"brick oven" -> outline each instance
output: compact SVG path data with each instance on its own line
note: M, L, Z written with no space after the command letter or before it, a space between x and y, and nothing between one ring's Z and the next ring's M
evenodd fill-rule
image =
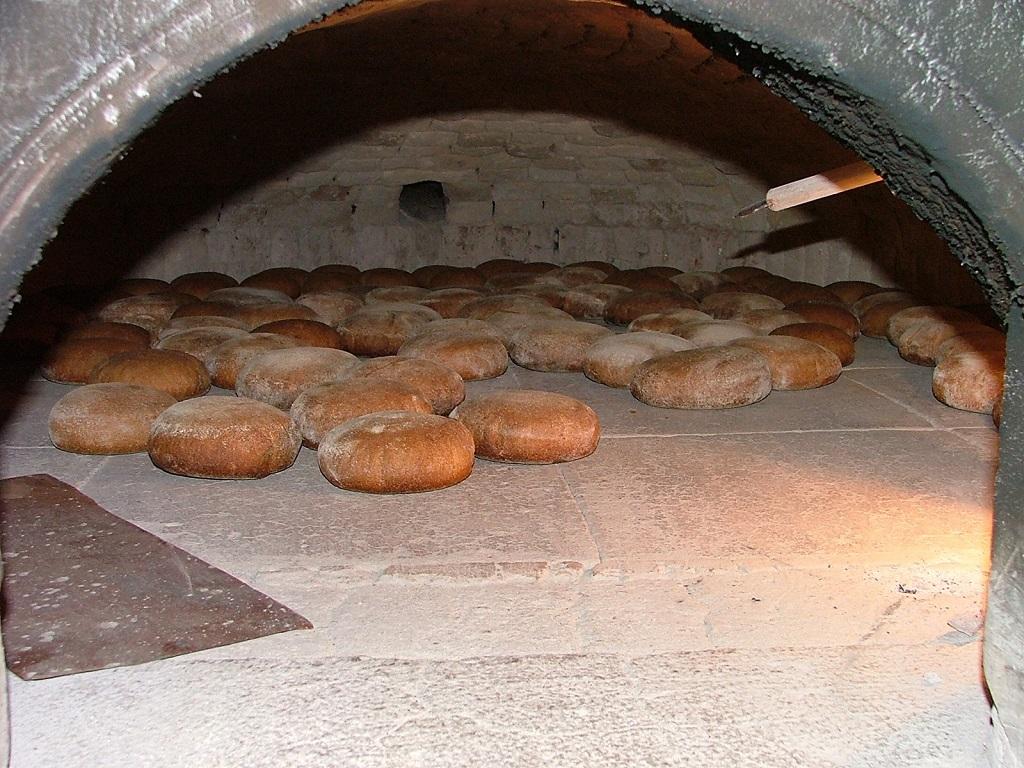
M84 457L56 452L40 426L62 390L21 369L9 378L1 476L48 473L85 493L111 512L229 573L310 618L313 628L142 665L36 681L10 681L12 766L138 763L150 765L386 765L632 763L751 765L1024 765L1024 501L1021 480L1021 241L1020 10L920 0L905 5L699 2L628 5L602 0L366 0L341 10L325 2L182 2L169 6L145 0L115 9L15 2L0 10L0 84L5 113L0 161L0 244L6 312L18 319L18 297L56 291L79 297L121 280L216 270L239 279L273 266L417 269L436 262L467 269L492 259L713 272L745 264L816 286L854 280L901 288L932 304L968 307L1008 333L1004 409L998 436L987 416L948 409L931 397L930 371L904 362L884 340L862 338L837 384L807 392L778 392L757 406L707 414L652 408L577 375L512 367L499 382L470 382L469 395L502 386L555 390L592 404L603 422L600 448L584 461L540 467L485 464L462 489L399 497L347 493L322 482L307 448L291 471L256 481L196 481L159 472L142 456ZM735 216L772 186L864 158L886 182L786 211Z

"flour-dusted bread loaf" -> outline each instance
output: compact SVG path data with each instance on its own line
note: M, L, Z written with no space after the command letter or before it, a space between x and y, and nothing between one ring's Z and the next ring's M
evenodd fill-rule
M453 414L472 433L477 456L493 461L529 464L547 464L577 460L590 455L597 448L601 431L597 415L590 407L576 399L555 393L529 390L500 390L477 396L463 403Z
M649 405L660 407L686 409L724 409L750 405L766 397L771 391L771 376L767 361L756 352L732 347L715 347L680 351L653 358L637 367L629 388L635 398Z
M777 335L735 340L731 345L756 351L767 360L771 374L772 388L778 390L800 390L816 388L829 384L836 380L842 372L842 362L833 352L813 342L797 337Z
M915 298L912 294L906 291L895 289L887 289L882 291L873 293L866 294L851 304L850 308L859 319L863 322L865 313L873 307L885 303L889 303L897 301L912 300ZM914 304L919 304L919 301L914 301Z
M195 299L185 294L173 292L129 296L113 301L101 307L96 314L97 319L105 321L127 323L145 328L153 335L157 334L169 321L177 309L184 304L191 302Z
M332 430L319 445L318 461L322 474L334 485L345 490L383 494L416 493L443 489L460 483L471 474L475 460L473 439L468 429L457 421L433 414L401 412L384 412L358 417Z
M528 314L551 309L550 305L542 299L533 296L518 294L498 294L480 298L463 306L459 316L477 319L486 320L498 312L508 312Z
M247 331L235 328L213 326L205 327L200 327L163 334L161 338L156 345L156 349L183 352L206 364L207 356L212 349L229 340L249 335Z
M609 328L595 324L572 320L552 320L533 323L519 329L510 335L508 349L510 357L518 365L536 371L582 371L586 351L594 342L613 333Z
M173 290L190 295L202 300L212 291L237 286L238 282L232 276L218 272L207 271L188 273L181 275L170 282L170 286Z
M559 309L562 305L567 288L548 282L546 276L541 276L528 284L510 289L509 293L532 296L543 301L553 308Z
M787 305L787 310L795 313L801 316L803 322L831 325L843 331L853 339L858 338L861 331L860 322L857 316L850 310L838 304L832 304L802 301Z
M211 315L179 316L172 318L166 326L160 331L159 338L163 339L173 334L186 330L190 330L198 328L209 328L216 327L234 329L248 332L248 325L242 321L232 317Z
M308 271L299 268L289 267L276 267L263 270L247 277L241 281L241 287L271 290L283 293L293 299L299 295L308 276Z
M337 329L342 336L342 348L357 355L371 357L394 355L403 344L429 322L440 319L440 315L427 307L415 304L381 302L367 305L348 317Z
M767 295L738 291L725 291L706 295L700 302L699 309L717 319L731 319L744 312L761 309L780 310L784 309L784 303Z
M300 430L305 445L315 449L330 431L352 419L371 413L403 411L424 414L432 413L431 403L412 385L393 379L351 377L345 381L324 384L312 387L302 392L291 406L290 413Z
M627 325L640 316L661 312L666 312L678 309L686 309L697 310L698 304L696 300L680 291L668 292L659 292L634 290L633 292L609 301L606 307L604 318L609 322L620 325Z
M610 301L630 293L632 289L622 286L603 283L591 283L568 289L562 296L561 309L573 317L581 319L596 319L603 318L607 306Z
M318 320L308 319L280 319L253 328L254 333L270 333L283 335L291 337L302 346L340 349L342 342L341 335L329 325Z
M120 338L100 337L75 339L63 342L48 350L41 372L44 378L54 382L75 384L86 383L95 368L117 354L145 349L146 345Z
M682 324L694 321L712 321L711 316L699 310L691 309L678 309L665 312L661 312L644 315L636 318L628 325L627 330L631 332L650 331L654 332L671 333Z
M346 318L364 305L363 299L351 293L340 291L305 292L296 299L296 303L310 308L317 314L320 320L334 327L340 325Z
M605 268L585 265L576 265L563 267L542 276L543 279L554 281L567 288L572 288L599 283L615 270L609 271Z
M89 383L123 383L145 386L165 391L178 401L203 395L210 389L211 381L203 362L184 352L160 349L148 349L118 354L98 365L90 374Z
M226 389L234 389L239 372L254 358L268 351L299 347L298 343L290 337L276 334L251 333L244 336L228 340L210 349L205 355L205 363L213 384L218 387Z
M573 320L568 314L551 307L546 306L541 309L535 309L529 313L509 312L498 312L489 316L486 322L493 327L508 348L510 347L511 339L514 334L527 327L553 320L565 322L572 322Z
M742 323L751 327L760 333L767 335L776 328L790 324L802 322L803 318L797 313L785 310L758 309L741 312L733 317L733 321Z
M855 345L853 339L844 331L832 325L822 323L802 322L777 328L770 333L774 336L787 336L804 339L815 343L829 350L837 356L844 367L849 365L855 360Z
M990 329L975 319L963 321L924 320L908 327L900 334L897 346L900 356L909 362L919 365L934 366L940 349L944 342L962 334L979 331L983 333Z
M980 413L991 413L1002 400L1005 374L1005 358L999 351L966 351L946 355L937 363L933 372L932 389L936 398L950 407Z
M484 292L489 294L502 295L508 294L514 288L533 283L536 280L537 274L527 271L519 271L521 272L508 273L496 275L488 279L483 288Z
M287 414L265 403L235 396L208 396L179 402L162 412L153 423L148 444L149 456L156 466L172 474L211 479L250 479L261 478L288 468L294 461L301 447L301 437L298 428Z
M945 355L965 352L988 353L997 353L1005 355L1006 335L1001 331L987 327L983 329L971 330L948 339L939 346L935 359L940 362Z
M580 260L566 265L564 269L569 269L577 267L584 267L596 269L602 272L605 276L616 273L621 270L613 264L604 260Z
M483 297L483 293L478 290L463 288L446 288L444 289L432 290L414 302L434 310L443 318L452 318L459 317L464 307L471 302Z
M283 410L288 410L301 393L317 385L342 381L350 377L361 364L357 357L343 350L315 347L300 347L265 352L252 359L238 374L235 388L238 395L267 403Z
M134 343L141 347L149 346L152 339L151 332L145 328L128 323L105 321L91 321L69 329L62 337L61 341L67 341L85 338L116 338Z
M353 375L353 379L362 378L370 378L394 380L407 384L426 399L435 414L447 415L465 398L465 385L458 373L438 363L423 359L388 356L367 361Z
M977 318L968 312L951 307L938 305L924 305L905 308L890 317L886 327L886 336L892 344L898 346L902 335L909 329L922 321L969 322L979 323Z
M76 453L108 455L146 452L152 423L165 410L177 402L175 398L163 391L139 385L116 383L86 385L75 389L63 396L51 409L48 420L48 429L51 442L60 450Z
M245 323L251 329L255 329L263 325L281 320L301 319L310 320L321 320L320 316L311 308L303 304L293 303L286 304L280 303L268 303L256 305L249 305L238 308L234 316Z
M885 301L881 301L863 309L858 315L863 335L874 338L885 338L888 325L892 316L905 309L920 304L916 298L896 298ZM873 295L866 298L874 298Z
M292 298L287 294L278 290L243 286L235 286L212 291L203 299L208 302L224 304L236 307L252 306L273 303L292 304Z
M372 288L364 294L364 299L367 304L383 302L388 303L404 302L413 303L426 296L429 292L427 288L411 285L399 285Z
M719 272L705 271L690 271L668 278L674 283L685 293L699 300L705 296L731 281L728 277Z
M238 319L238 307L229 303L204 300L197 300L180 306L174 312L171 318L161 331L173 327L176 320L180 321L193 317L219 317L231 320L238 324L237 327L249 328L248 324Z
M433 360L455 371L466 381L490 379L502 375L508 367L509 357L503 342L494 329L483 331L439 327L431 328L432 322L424 330L404 343L398 351L397 356ZM437 323L447 322L442 320Z
M702 348L720 346L727 344L737 339L758 336L760 332L746 324L731 320L707 321L696 320L679 324L671 332L693 343L695 347Z
M650 359L670 353L695 348L692 343L680 337L666 333L643 331L624 333L601 338L587 349L584 360L583 371L588 378L611 387L628 387L638 366Z
M886 289L874 283L864 281L850 280L833 282L824 287L830 291L839 298L842 303L849 307L862 298L868 295L885 291Z

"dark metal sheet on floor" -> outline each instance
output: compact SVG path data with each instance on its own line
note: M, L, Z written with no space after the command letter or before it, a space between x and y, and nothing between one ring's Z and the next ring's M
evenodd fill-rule
M313 628L305 618L226 573L110 513L71 486L44 474L0 480L0 532L2 536L4 611L2 625L8 667L22 679L33 680L152 661L295 629Z

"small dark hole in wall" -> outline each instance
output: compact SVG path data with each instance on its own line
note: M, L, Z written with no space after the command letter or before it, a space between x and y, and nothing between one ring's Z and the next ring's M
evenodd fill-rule
M427 222L445 221L447 201L442 183L437 181L426 180L402 186L399 200L399 209L416 220Z

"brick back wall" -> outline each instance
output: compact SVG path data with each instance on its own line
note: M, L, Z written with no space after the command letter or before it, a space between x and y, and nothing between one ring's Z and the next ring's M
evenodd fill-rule
M413 268L436 261L469 266L497 256L564 263L601 258L625 267L666 264L682 269L717 269L739 263L759 265L791 278L823 283L846 278L920 287L949 301L974 300L975 287L933 234L882 188L864 189L798 210L735 219L735 211L764 195L765 185L728 161L704 156L693 148L607 122L559 113L480 112L419 118L380 128L320 151L259 184L238 191L151 249L134 267L133 275L168 278L195 268L219 269L241 277L275 263L310 267L332 262ZM445 222L420 223L398 209L402 185L429 179L442 182L449 201ZM947 272L928 283L925 260Z

